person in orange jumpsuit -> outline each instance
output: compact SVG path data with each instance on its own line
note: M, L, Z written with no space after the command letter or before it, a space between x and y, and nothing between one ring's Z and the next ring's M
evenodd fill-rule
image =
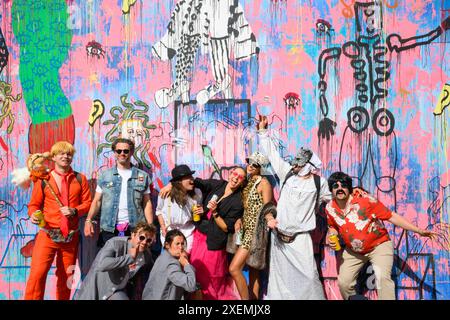
M68 280L72 276L77 257L79 240L79 218L88 212L91 202L91 196L87 178L82 174L73 171L71 165L75 151L74 146L65 141L58 141L51 147L50 154L56 167L48 175L47 185L42 179L34 183L32 194L28 207L28 212L32 223L39 224L41 220L38 214L39 210L43 212L45 226L41 227L36 237L32 256L30 273L25 292L25 300L42 300L44 297L47 274L56 255L56 267L57 285L56 298L61 301L70 299L72 284Z

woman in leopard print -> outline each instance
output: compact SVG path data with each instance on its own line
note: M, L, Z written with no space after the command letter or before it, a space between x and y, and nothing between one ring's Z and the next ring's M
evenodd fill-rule
M253 298L251 299L258 299L260 285L259 284L259 270L249 268L249 286L247 286L246 280L242 272L248 258L257 221L258 216L263 206L272 200L273 196L272 187L268 180L261 176L261 167L268 164L268 159L259 152L255 152L246 160L248 164L246 169L248 177L248 184L243 191L243 195L244 213L243 218L238 220L235 226L236 232L242 231L241 244L236 252L230 265L229 271L233 278L242 300L249 300L249 287Z

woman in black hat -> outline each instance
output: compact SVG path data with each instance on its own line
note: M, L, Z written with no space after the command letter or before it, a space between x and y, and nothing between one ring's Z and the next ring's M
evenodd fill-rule
M168 198L158 197L158 202L156 210L156 214L161 228L161 241L163 244L167 232L174 229L179 229L185 235L187 242L186 252L190 252L192 248L193 238L193 234L195 227L193 220L193 214L199 215L203 213L203 209L201 205L197 206L201 199L201 190L195 189L193 175L196 171L192 171L187 165L177 165L172 171L172 177L171 181L172 187Z

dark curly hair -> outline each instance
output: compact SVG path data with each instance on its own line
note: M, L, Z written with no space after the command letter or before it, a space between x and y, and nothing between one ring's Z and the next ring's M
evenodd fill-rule
M340 182L342 186L343 185L344 185L348 188L350 193L352 193L353 189L352 182L352 178L348 175L342 172L333 172L328 179L328 184L330 192L332 192L332 187L335 183Z

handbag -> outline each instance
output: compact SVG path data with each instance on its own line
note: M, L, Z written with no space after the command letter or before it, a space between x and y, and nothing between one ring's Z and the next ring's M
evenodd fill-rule
M256 226L255 231L252 238L252 242L249 251L249 255L246 261L246 264L254 269L259 270L265 269L268 263L268 255L270 243L270 233L266 223L265 217L268 213L272 213L276 217L276 208L273 203L269 202L263 206L259 213Z
M227 245L226 246L226 251L231 254L235 254L235 251L236 253L238 247L236 244L236 232L232 233L228 233Z

